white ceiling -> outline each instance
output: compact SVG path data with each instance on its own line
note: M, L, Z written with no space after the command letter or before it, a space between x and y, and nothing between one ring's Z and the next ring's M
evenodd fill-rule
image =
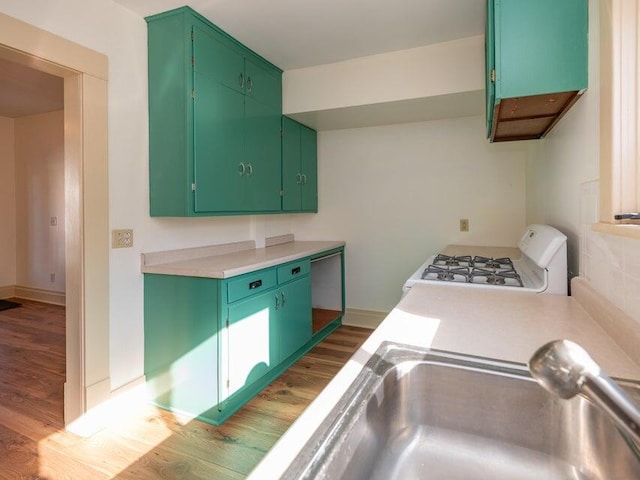
M484 33L485 0L192 0L188 5L245 45L284 70L323 64L369 55L406 49ZM182 6L185 0L114 0L144 17Z
M47 74L0 58L0 116L14 118L64 109L63 78Z

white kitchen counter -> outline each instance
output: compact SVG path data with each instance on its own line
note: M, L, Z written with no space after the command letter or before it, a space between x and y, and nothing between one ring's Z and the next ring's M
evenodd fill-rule
M339 241L291 241L261 248L255 248L255 243L251 241L239 243L162 252L142 253L141 273L151 273L169 275L212 278L227 278L307 257L338 248L343 247L346 243Z
M583 346L608 374L615 377L640 379L640 369L572 297L527 293L454 288L432 285L415 285L363 345L280 439L248 478L255 480L276 479L282 474L382 342L386 340L498 359L526 363L537 348L549 341L561 338L570 339Z

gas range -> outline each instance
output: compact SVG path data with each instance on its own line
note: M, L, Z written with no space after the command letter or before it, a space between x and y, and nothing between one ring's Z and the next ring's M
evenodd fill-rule
M554 228L547 225L529 225L518 244L517 259L504 256L491 257L474 254L487 247L456 246L456 250L464 250L464 255L450 255L439 253L427 259L404 284L402 292L407 293L411 287L417 283L426 284L436 284L459 287L484 288L567 295L567 263L566 236Z
M491 257L465 255L461 256L453 256L440 253L434 257L430 264L424 270L421 276L422 280L434 280L481 284L485 283L489 285L501 285L517 287L524 287L522 279L515 269L513 261L508 257L495 258Z

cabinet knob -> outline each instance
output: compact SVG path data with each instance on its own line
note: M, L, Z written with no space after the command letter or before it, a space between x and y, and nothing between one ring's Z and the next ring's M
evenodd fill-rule
M252 176L253 172L253 169L252 164L247 164L247 176Z
M239 85L242 90L243 90L245 81L244 82L244 77L243 73L240 73L239 76Z
M251 76L248 76L247 79L247 92L251 93L252 91L252 80Z
M300 183L305 184L306 184L307 180L306 174L302 174L302 182Z
M279 297L277 293L276 292L274 296L275 298L275 310L278 310L279 306Z
M281 293L281 306L284 307L285 305L285 294L283 290Z
M297 173L296 176L296 182L297 184L301 184L302 182L302 175L301 173Z
M246 167L244 163L242 162L240 162L238 172L240 176L244 176L246 172Z

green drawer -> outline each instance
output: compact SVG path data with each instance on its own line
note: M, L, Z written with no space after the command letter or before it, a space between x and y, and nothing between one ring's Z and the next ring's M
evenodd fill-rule
M276 269L269 269L248 274L228 282L228 304L246 297L269 289L276 286Z
M283 284L287 282L303 276L310 272L310 259L304 259L299 261L288 263L284 265L277 268L278 283Z

